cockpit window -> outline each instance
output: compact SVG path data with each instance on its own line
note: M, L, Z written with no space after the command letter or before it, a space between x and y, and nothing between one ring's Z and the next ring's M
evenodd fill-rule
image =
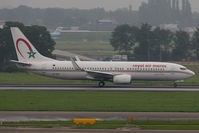
M181 67L180 70L188 70L184 67Z

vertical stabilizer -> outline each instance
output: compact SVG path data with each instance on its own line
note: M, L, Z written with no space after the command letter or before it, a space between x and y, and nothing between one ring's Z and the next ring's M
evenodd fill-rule
M39 53L31 43L24 35L20 30L18 27L11 27L11 31L15 47L16 52L17 54L18 60L21 62L32 62L39 61L52 60L52 59L45 57Z

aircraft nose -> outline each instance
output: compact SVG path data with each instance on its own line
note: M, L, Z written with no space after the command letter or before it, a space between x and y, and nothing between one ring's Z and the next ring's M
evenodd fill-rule
M194 72L190 70L189 70L191 75L194 76L195 74L195 72Z
M192 75L194 76L195 74L196 73L192 71Z

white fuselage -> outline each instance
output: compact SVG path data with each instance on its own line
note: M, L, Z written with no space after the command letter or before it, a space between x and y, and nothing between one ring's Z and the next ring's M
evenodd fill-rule
M131 80L142 80L161 81L178 81L186 79L191 77L196 74L195 73L185 67L184 66L172 63L154 62L104 62L98 61L100 62L86 61L76 61L79 67L85 70L88 70L98 72L102 72L109 73L115 75L122 75L122 74L131 76ZM32 62L32 64L30 67L26 66L25 69L34 73L46 76L64 79L71 80L96 80L98 81L105 80L107 79L102 79L98 78L98 79L91 77L85 71L77 70L74 67L71 61L57 61L55 60L53 61Z
M101 87L105 85L104 81L111 81L116 84L130 84L132 80L137 80L172 81L180 81L191 77L196 74L189 70L184 66L172 63L154 62L104 62L78 61L74 61L73 57L70 61L58 61L41 55L28 39L25 36L18 27L11 27L11 32L18 60L12 60L12 62L16 64L20 67L25 69L28 71L38 74L46 76L65 79L72 80L93 80L100 81L98 85Z

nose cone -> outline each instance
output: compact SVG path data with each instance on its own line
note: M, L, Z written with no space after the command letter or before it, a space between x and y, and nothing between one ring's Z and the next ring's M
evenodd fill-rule
M189 72L192 78L195 74L196 73L190 70L189 71Z
M195 72L191 71L193 76L195 76Z

